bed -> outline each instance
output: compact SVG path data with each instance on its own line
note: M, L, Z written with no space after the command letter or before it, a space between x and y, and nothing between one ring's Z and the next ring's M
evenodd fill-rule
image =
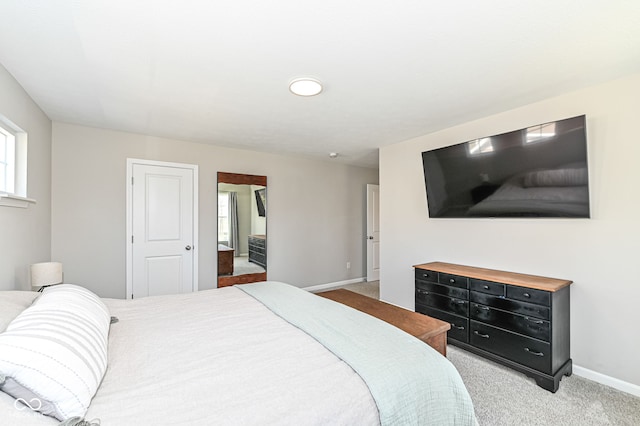
M428 345L390 325L351 308L279 282L264 282L177 295L157 296L132 300L101 299L82 287L64 284L47 289L43 294L18 291L0 292L0 397L0 418L4 424L33 425L79 424L79 420L98 421L103 425L293 425L308 424L357 425L476 425L472 402L457 372L451 363ZM51 411L46 417L24 405ZM68 337L73 345L59 344ZM79 359L61 361L66 356ZM74 393L73 386L83 388Z

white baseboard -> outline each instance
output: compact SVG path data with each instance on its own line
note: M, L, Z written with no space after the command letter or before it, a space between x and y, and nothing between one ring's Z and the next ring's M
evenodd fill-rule
M346 285L364 282L366 278L362 277L361 278L357 278L343 281L323 284L312 286L301 288L310 292L316 292Z
M582 377L602 384L633 395L640 397L640 386L611 377L580 366L574 365L572 369L574 374Z

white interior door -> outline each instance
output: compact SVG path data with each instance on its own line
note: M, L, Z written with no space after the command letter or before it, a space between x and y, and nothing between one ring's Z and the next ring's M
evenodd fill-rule
M379 185L367 184L367 267L367 281L375 281L380 279L380 259L379 210Z
M138 298L147 296L191 292L197 290L197 228L197 166L134 160L130 160L128 167L130 176L129 183L131 187L128 208L128 248L128 263L127 298Z

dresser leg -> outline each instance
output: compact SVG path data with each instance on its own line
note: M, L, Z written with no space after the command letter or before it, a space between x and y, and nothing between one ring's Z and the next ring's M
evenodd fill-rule
M565 376L571 376L572 372L572 361L570 358L556 373L554 376L534 376L537 385L545 389L554 393L558 390L561 379Z
M564 375L568 377L572 375L572 362L571 358L568 362L568 364L565 370Z
M535 379L537 385L544 389L554 393L558 390L559 386L560 378L556 376L552 378L549 378L537 376L533 379Z

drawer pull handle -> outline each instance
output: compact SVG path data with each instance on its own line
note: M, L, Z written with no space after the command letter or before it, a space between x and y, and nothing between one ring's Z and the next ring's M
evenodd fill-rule
M481 305L476 305L476 308L483 310L489 311L490 309L489 307Z
M449 282L453 284L454 282L455 284L456 280L452 278L452 279L449 280Z
M488 290L490 287L487 285L483 285L483 289Z
M525 321L526 320L535 324L543 324L544 322L545 321L539 320L535 320L528 317L525 317Z
M429 293L430 292L420 289L416 289L416 290L419 294L423 294L428 295Z
M487 334L483 334L479 332L476 330L475 329L474 334L475 334L480 337L488 339L489 337L489 335ZM524 349L528 350L527 348Z
M463 330L466 328L463 326L458 326L453 323L450 323L451 327L459 330Z
M458 305L462 305L466 303L466 301L460 300L453 300L454 303Z
M540 352L537 352L530 349L526 347L525 346L524 350L529 353L533 355L541 357L544 356L544 353Z
M527 298L530 298L531 297L529 293L523 293L523 296Z

